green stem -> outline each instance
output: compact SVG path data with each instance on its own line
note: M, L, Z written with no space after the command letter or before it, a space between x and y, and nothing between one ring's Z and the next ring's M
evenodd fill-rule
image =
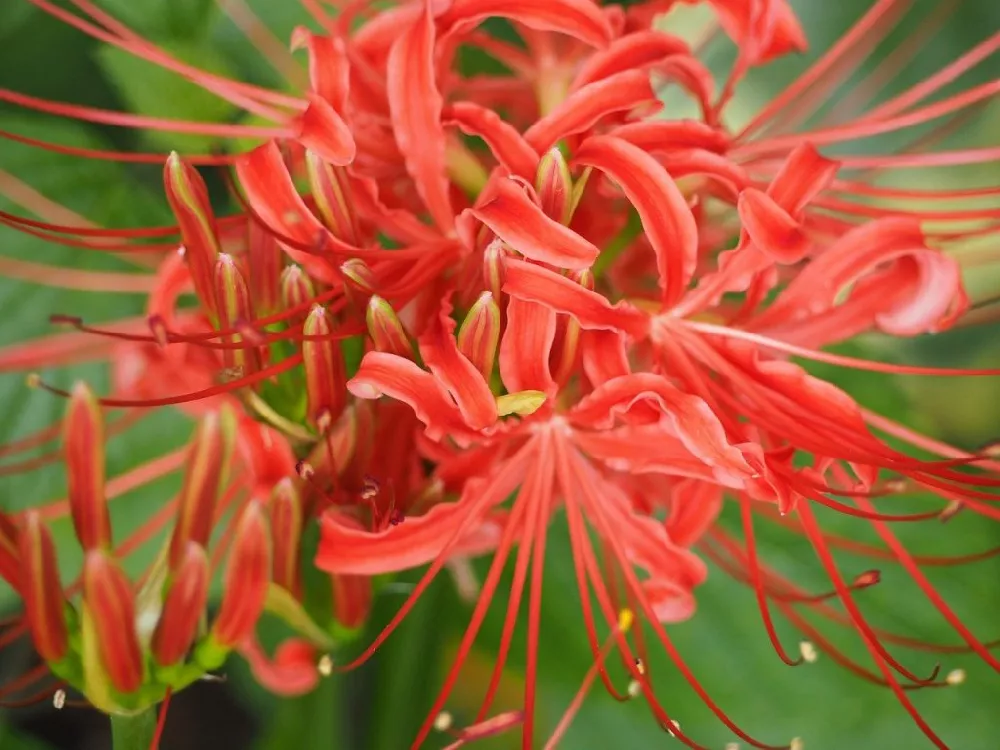
M153 706L138 713L128 715L114 714L110 715L112 730L112 744L113 750L150 750L155 734L157 722L157 707Z

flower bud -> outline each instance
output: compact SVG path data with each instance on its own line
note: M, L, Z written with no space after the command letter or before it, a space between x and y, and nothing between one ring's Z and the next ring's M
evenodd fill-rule
M230 254L220 253L215 264L215 288L220 329L233 329L239 325L254 320L249 288L243 275ZM260 368L260 351L253 347L224 349L223 354L226 367L235 370L240 376L254 372ZM234 333L223 337L226 344L248 344L242 335Z
M253 220L248 223L247 250L247 266L252 306L261 315L270 315L279 309L280 295L280 281L284 264L284 255L275 238L270 232Z
M308 401L308 418L322 433L340 416L346 404L346 375L343 354L338 340L332 338L333 330L332 323L323 306L315 305L306 320L303 329L304 338L302 346L303 361L306 379L306 393ZM309 337L327 337L322 339Z
M348 299L354 304L360 306L374 293L376 286L376 279L372 269L362 260L353 257L341 265L340 270L345 278L345 289Z
M304 319L307 313L308 306L315 297L315 289L309 277L299 266L290 265L283 272L281 278L281 294L282 304L285 309L302 309L301 315L297 319Z
M242 642L252 633L264 607L270 582L272 559L270 537L263 511L257 501L251 501L243 512L235 531L225 574L223 594L218 615L212 629L215 642L222 647L230 648Z
M167 197L179 225L185 251L185 259L188 265L197 296L210 315L214 316L216 309L213 278L215 261L220 250L214 214L211 207L207 189L203 180L195 168L183 162L177 152L172 152L165 163L164 180Z
M371 577L362 575L350 575L332 574L331 579L333 591L333 597L334 615L337 622L346 628L353 629L363 625L371 610L373 595Z
M128 579L108 553L101 550L92 550L87 553L84 565L83 578L83 600L92 618L101 662L111 683L118 692L127 693L137 690L143 684L143 658L135 627L135 608L134 595Z
M564 225L568 224L572 214L571 210L573 186L568 164L559 148L553 146L540 160L537 172L535 186L542 210L552 219Z
M188 542L177 564L151 644L151 650L158 664L168 666L178 662L184 658L194 641L207 600L210 574L207 555L202 547L193 542Z
M291 479L285 478L276 484L271 496L269 508L270 522L273 544L273 561L272 576L274 582L298 598L301 591L300 568L300 545L303 521L303 512L301 499Z
M230 407L224 406L217 411L207 414L199 422L187 453L183 483L179 496L175 527L171 539L169 553L170 569L175 571L189 542L194 542L203 547L207 546L211 533L217 499L226 479L236 433L236 416Z
M15 591L19 590L20 584L20 566L18 554L18 530L11 518L0 510L0 578L6 580Z
M305 155L308 179L316 207L326 226L336 238L353 245L358 245L358 230L356 218L351 199L351 190L346 171L343 167L337 167L325 161L310 150L306 150Z
M468 360L474 364L488 382L492 375L500 336L501 320L500 310L491 292L487 291L482 293L467 314L457 334L457 344L460 351Z
M556 331L549 357L550 370L556 383L561 386L566 384L576 368L579 360L579 350L582 328L577 319L568 315L558 315ZM588 269L577 272L570 272L568 276L584 287L592 291L594 287L593 273Z
M408 335L402 323L389 303L381 297L372 295L368 303L366 317L369 334L373 341L375 347L378 351L393 354L410 359L414 359L414 352Z
M26 616L36 650L45 662L59 662L68 652L68 631L65 614L65 601L59 575L55 549L50 533L37 512L31 511L27 515L18 540L18 550L21 562L20 571L20 588L24 603Z
M484 250L484 282L487 289L493 296L494 301L502 299L501 293L505 277L505 273L507 253L502 241L494 238Z
M99 404L85 384L78 383L73 388L64 422L63 432L69 501L75 532L84 550L109 548L111 544L111 531L110 518L105 497L105 464L103 415Z

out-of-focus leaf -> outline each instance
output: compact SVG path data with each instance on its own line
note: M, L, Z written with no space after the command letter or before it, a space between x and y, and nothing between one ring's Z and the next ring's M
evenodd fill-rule
M206 30L218 8L214 0L101 0L100 7L119 21L128 25L131 29L147 36L160 38L165 36L181 39L192 39L200 37Z
M235 106L178 75L152 63L137 58L127 52L111 47L102 47L97 54L100 65L128 105L128 111L150 116L213 123L231 121L239 111ZM201 68L217 75L231 75L228 62L208 45L181 41L160 44L180 60L197 64ZM197 153L206 153L219 141L211 136L165 132L150 129L145 132L146 141L160 149Z
M285 750L290 747L299 750L329 750L344 747L339 741L341 730L339 718L343 715L342 704L344 697L340 692L341 680L337 678L322 680L318 688L309 694L294 698L282 698L270 716L270 720L260 739L255 743L254 750Z

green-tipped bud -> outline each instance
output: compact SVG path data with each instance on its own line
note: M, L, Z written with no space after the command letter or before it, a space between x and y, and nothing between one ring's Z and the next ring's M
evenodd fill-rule
M225 574L223 593L218 616L212 628L214 642L223 647L234 647L251 635L264 608L270 581L272 563L271 542L265 517L259 503L251 501L244 511L235 530Z
M135 628L135 597L128 579L108 553L98 550L91 550L86 556L83 574L83 601L92 619L101 664L112 686L121 693L129 693L138 689L144 681L142 652Z
M236 416L230 407L224 406L217 411L206 414L199 423L188 450L182 487L180 492L175 526L169 547L169 562L171 570L175 570L189 542L193 542L203 547L207 546L213 527L216 503L227 477L237 429Z
M493 239L484 250L483 261L484 282L487 289L493 296L494 300L502 299L501 294L506 272L506 260L508 253L501 239Z
M263 316L269 315L279 310L281 300L280 295L281 276L285 260L284 255L275 237L255 221L251 221L248 226L247 243L247 266L252 304L257 313Z
M542 210L552 219L563 224L568 224L572 215L572 199L573 185L569 167L562 153L557 147L552 147L540 160L537 173L535 186Z
M366 314L366 318L369 334L377 351L394 354L410 359L414 358L413 348L408 335L402 323L389 303L379 296L372 296L369 300Z
M273 562L272 575L274 583L290 592L294 597L299 597L301 590L300 563L300 546L303 522L303 512L301 499L291 479L285 478L275 485L269 502L269 512L273 549Z
M184 658L195 640L207 600L210 574L208 558L203 548L194 542L189 542L178 560L151 643L151 652L158 663L165 666L175 664Z
M376 286L376 278L371 268L362 259L352 258L341 265L340 270L346 280L345 288L348 298L355 304L360 306L374 293Z
M339 341L333 338L333 325L323 306L315 305L303 325L302 355L306 379L306 392L308 403L308 418L321 432L325 432L340 415L346 404L347 395L345 365Z
M220 329L230 330L251 322L253 315L249 288L243 275L232 256L222 252L217 259L215 267L215 287ZM225 365L240 376L252 373L260 368L260 354L258 349L249 346L245 348L223 349ZM245 338L241 334L234 333L224 337L225 343L233 345L247 345Z
M302 310L298 318L303 320L308 313L308 308L315 296L315 289L311 280L299 266L291 265L284 270L281 277L281 296L282 304L285 310L294 309Z
M75 532L84 550L109 548L112 540L110 519L105 496L105 461L103 416L100 405L87 386L78 382L73 388L63 426L64 448L67 476L69 502Z
M202 304L213 317L216 309L214 291L214 265L220 249L215 219L205 183L195 168L183 162L177 152L172 152L165 163L164 180L167 197L179 225L184 246L186 261L190 270L195 290Z
M46 661L51 663L61 661L69 649L68 631L65 613L66 605L59 576L55 549L50 533L37 512L33 511L28 513L18 539L18 550L21 561L20 572L20 589L30 632L37 652Z
M353 245L358 245L358 228L346 169L328 163L311 151L306 150L307 173L312 193L318 211L324 223L334 236L343 241Z
M501 320L500 310L491 292L483 292L470 309L458 332L457 339L458 347L462 354L474 364L488 382L492 375L500 336Z

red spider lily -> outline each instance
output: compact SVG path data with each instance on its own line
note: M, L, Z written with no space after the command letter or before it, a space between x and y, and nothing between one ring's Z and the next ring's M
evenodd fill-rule
M923 577L922 566L968 562L993 552L944 561L912 554L891 531L893 523L946 519L959 509L996 519L997 461L946 447L860 408L848 395L785 359L785 355L885 372L963 375L997 373L894 366L826 353L820 347L872 330L906 337L948 328L968 307L950 242L996 232L997 209L916 209L919 199L955 200L968 192L882 189L870 176L893 167L974 164L996 158L996 149L926 152L939 130L897 155L827 158L817 148L964 116L998 92L995 82L923 103L1000 45L995 35L928 80L869 110L864 86L855 95L848 120L801 126L906 12L904 0L880 0L830 51L738 133L726 129L727 105L749 68L806 45L799 25L783 0L711 0L719 25L740 49L721 91L690 45L653 23L675 0L602 7L590 0L427 0L376 11L366 2L350 3L336 20L304 1L326 33L297 30L292 41L307 54L309 89L296 97L206 73L159 50L86 0L73 0L76 16L43 0L31 2L91 36L173 71L270 124L259 126L182 122L64 105L3 91L0 100L46 112L114 125L264 140L262 146L235 156L85 153L15 135L24 143L89 157L165 163L164 183L178 226L128 230L70 226L35 198L25 202L42 220L0 214L3 224L70 246L156 259L139 286L149 293L147 316L94 328L78 317L56 317L76 330L0 351L0 368L30 370L94 359L113 362L113 392L98 400L73 396L72 429L84 437L69 447L70 512L89 559L84 594L110 620L127 621L132 592L111 553L105 502L129 482L104 481L95 417L99 406L132 410L176 405L203 419L192 445L166 565L175 578L164 590L155 647L163 691L185 684L175 667L189 649L200 668L217 667L228 647L240 647L263 684L287 694L310 689L322 671L352 667L315 661L332 641L312 623L268 657L254 638L254 624L265 606L302 620L299 545L304 527L320 516L323 537L316 564L332 573L333 617L349 628L363 623L371 604L373 574L431 565L400 613L356 664L372 654L444 565L491 551L494 557L454 663L414 745L447 724L442 711L518 541L499 658L474 724L456 732L456 745L516 726L533 746L543 568L549 522L565 513L594 668L548 744L555 745L597 673L615 696L604 662L614 649L663 729L694 748L654 691L646 643L628 627L635 612L649 621L659 645L713 712L744 741L762 748L712 700L672 643L663 623L691 617L706 569L692 545L754 590L768 634L782 660L796 664L776 638L772 607L810 639L799 656L808 661L817 647L868 680L888 685L935 744L945 747L912 706L905 690L955 682L917 677L885 645L953 651L871 627L854 594L878 581L877 571L845 578L828 551L837 546L900 564L973 651L995 668L1000 665ZM50 663L66 656L59 605L38 592L55 567L37 516L23 526L0 524L0 572L28 597L28 621ZM832 595L806 593L759 560L753 529L760 517L790 527L810 540L835 587ZM220 615L203 639L185 609L204 599L204 548L223 508L238 506ZM488 718L527 585L528 674L523 710ZM119 693L145 680L128 638L117 644L96 627L97 661ZM217 219L196 165L234 166L239 214ZM871 522L881 544L865 545L823 532L813 512L816 504ZM796 605L859 632L876 672L838 650ZM676 84L696 103L701 121L664 119L658 87ZM462 45L477 45L510 72L462 77L455 62ZM887 513L879 505L917 488L937 494L944 508L925 513ZM742 540L714 523L725 496L741 509ZM491 16L510 20L523 45L492 37L479 24ZM180 455L137 471L140 483L181 467ZM83 276L68 282L82 289L122 285L119 276ZM916 459L876 437L878 432L942 458ZM242 472L222 470L232 441ZM366 352L356 373L347 368L352 345ZM149 534L176 513L170 506L141 532ZM57 434L44 431L17 446L29 450ZM46 279L47 269L16 267L23 278ZM886 58L889 73L919 48ZM233 432L218 410L241 410ZM178 297L193 291L199 307L179 307ZM858 201L868 196L895 202L886 209Z

